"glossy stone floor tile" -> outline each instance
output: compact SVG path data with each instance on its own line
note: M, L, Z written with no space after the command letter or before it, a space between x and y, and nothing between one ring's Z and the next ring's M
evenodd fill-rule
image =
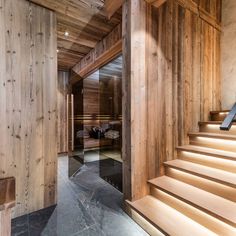
M29 232L29 219L28 215L24 215L26 216L23 216L16 218L12 220L12 235L17 236L28 236Z
M116 189L99 177L99 162L94 162L86 163L74 177L68 178L68 157L59 157L58 162L58 204L54 206L17 218L12 220L12 235L15 236L76 236L80 235L85 236L143 236L147 235L135 222L126 215L122 209L122 194Z

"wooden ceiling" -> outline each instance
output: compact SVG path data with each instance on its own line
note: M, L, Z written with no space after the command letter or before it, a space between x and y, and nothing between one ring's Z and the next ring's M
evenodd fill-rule
M104 0L30 0L32 2L52 10L56 12L57 16L58 54L58 66L60 70L68 70L81 60L90 50L94 48L97 43L104 37L112 31L112 29L120 23L122 18L122 11L120 8L109 20L105 9ZM67 37L64 32L68 32L69 34Z

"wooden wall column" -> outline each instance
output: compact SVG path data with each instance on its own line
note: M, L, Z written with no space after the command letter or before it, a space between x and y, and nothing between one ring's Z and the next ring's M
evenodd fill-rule
M147 3L143 0L126 0L123 6L123 129L124 133L123 138L123 165L124 177L123 181L124 185L124 191L125 199L134 200L138 199L147 194L147 159L146 150L147 132L146 111L147 107L146 98L147 94L146 93L146 60L145 56L146 50L146 9Z

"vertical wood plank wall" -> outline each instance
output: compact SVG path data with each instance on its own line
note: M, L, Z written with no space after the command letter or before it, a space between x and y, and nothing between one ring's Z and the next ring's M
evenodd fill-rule
M0 125L1 140L0 145L0 178L11 176L16 177L16 205L13 216L18 216L43 208L56 203L56 179L57 157L57 66L56 39L56 18L54 13L48 10L35 5L24 0L0 0L0 61L0 116L1 120Z
M165 4L157 8L149 6L149 19L147 56L148 60L147 78L148 82L147 91L148 97L147 114L148 136L147 155L149 159L149 179L163 174L163 161L175 159L176 155L175 150L176 146L188 143L188 131L198 131L198 121L208 121L210 110L217 110L221 108L220 61L220 30L199 16L197 4L191 1L185 1L185 6L177 1L167 0ZM219 24L220 20L220 14L215 10L219 8L220 1L199 1L200 7L211 14L210 20L214 19L215 24ZM190 10L188 3L195 7L196 11Z
M58 71L58 96L57 94L58 100L58 136L57 145L58 149L57 152L59 153L63 153L68 152L68 141L67 139L68 135L68 131L67 112L67 96L69 93L69 72L62 71Z
M122 114L124 118L122 123L123 127L122 148L123 170L123 190L125 199L135 200L140 198L148 193L147 182L147 157L146 153L147 135L147 112L146 108L147 94L147 89L146 70L147 62L145 57L146 47L146 11L147 3L142 0L126 0L123 6L123 25L122 29L123 47L123 62L122 89L123 93L122 106L123 109Z
M163 161L175 159L177 146L188 142L188 131L198 131L198 121L207 121L210 110L217 110L221 108L220 53L220 42L221 0L168 0L158 8L147 4L145 8L144 0L126 0L123 9L123 41L124 69L123 106L125 138L123 146L124 166L125 175L124 180L126 194L127 198L134 200L145 195L146 181L163 174ZM140 13L142 8L146 9L145 15ZM144 44L147 50L143 49Z

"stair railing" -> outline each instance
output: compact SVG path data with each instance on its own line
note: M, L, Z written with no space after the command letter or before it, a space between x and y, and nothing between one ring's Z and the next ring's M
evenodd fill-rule
M236 111L236 102L234 105L227 116L226 117L220 127L220 131L221 130L229 131L231 127L233 122L235 121Z

